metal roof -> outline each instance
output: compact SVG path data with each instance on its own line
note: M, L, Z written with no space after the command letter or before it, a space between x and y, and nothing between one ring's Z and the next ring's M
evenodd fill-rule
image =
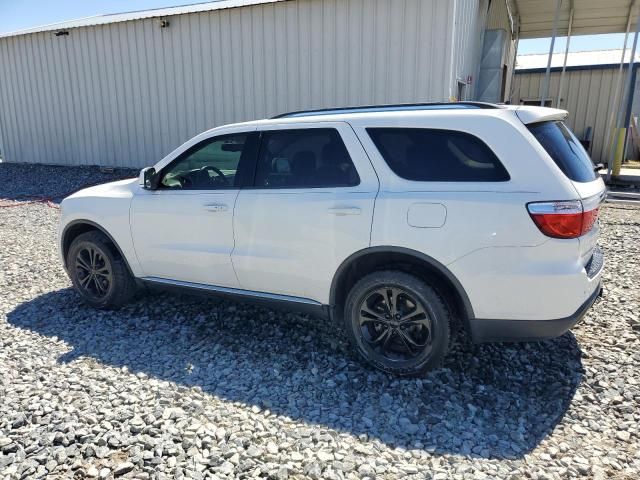
M633 3L640 3L636 0L562 0L558 29L558 36L566 35L571 4L574 8L572 35L625 32L629 10ZM107 24L141 19L171 16L192 13L279 2L289 0L219 0L171 7L112 14L97 15L1 34L0 38L41 32L62 30L74 28ZM556 5L556 0L494 0L504 1L513 6L514 14L519 18L520 38L542 38L551 36ZM633 15L637 14L638 6L633 7Z
M570 52L567 57L567 67L604 65L619 64L622 56L622 49L612 49L608 50ZM516 70L529 69L546 68L548 59L548 52L541 54L536 54L518 55L516 62ZM564 52L555 52L552 57L551 68L562 67L564 60ZM627 49L625 53L625 63L629 62L631 52ZM640 60L640 53L637 52L634 60L637 62Z
M603 70L618 70L621 65L612 63L610 64L584 65L572 66L567 66L565 69L566 72L578 72L582 71L587 72L595 72ZM538 67L536 68L515 69L515 75L527 74L542 73L546 73L546 67ZM550 71L551 73L562 72L563 69L560 65L555 67L551 67ZM640 65L634 62L633 67L636 71ZM629 64L625 63L623 69L628 68Z
M168 17L176 15L209 11L226 9L246 6L280 2L289 0L219 0L209 2L189 4L180 6L153 9L111 14L98 15L50 24L17 31L0 34L0 38L50 31L56 31L74 28L101 25L149 18Z
M632 0L562 0L557 36L566 36L568 27L570 10L573 4L574 14L572 29L572 35L582 35L625 32L630 8L635 3L632 12L634 20L638 12L638 1ZM557 0L512 0L516 8L516 13L519 18L520 38L544 38L552 36L554 18Z

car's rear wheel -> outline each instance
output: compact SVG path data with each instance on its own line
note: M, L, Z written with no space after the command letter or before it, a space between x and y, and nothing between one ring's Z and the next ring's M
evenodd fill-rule
M348 337L361 358L371 365L381 370L397 375L414 376L422 374L440 365L448 350L450 337L449 312L446 306L434 289L418 278L400 271L382 271L369 274L357 282L350 291L345 306L344 322Z
M107 309L118 308L125 304L135 295L136 289L135 281L129 272L124 261L114 246L106 236L100 232L92 231L80 235L73 240L67 255L67 268L73 284L84 302L96 308Z

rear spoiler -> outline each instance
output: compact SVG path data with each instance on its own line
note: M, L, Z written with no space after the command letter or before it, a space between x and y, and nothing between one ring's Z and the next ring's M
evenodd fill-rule
M525 124L531 124L546 121L565 120L568 115L568 111L559 109L533 106L519 106L515 112L518 118Z

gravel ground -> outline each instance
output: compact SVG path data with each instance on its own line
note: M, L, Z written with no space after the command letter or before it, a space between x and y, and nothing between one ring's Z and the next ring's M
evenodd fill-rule
M607 256L605 295L572 332L552 341L524 344L456 345L443 368L420 379L397 379L363 367L351 357L346 343L335 336L333 325L305 316L226 302L156 294L145 295L119 312L100 312L82 306L60 264L54 241L58 212L42 203L0 210L0 478L130 477L135 478L436 478L594 478L637 479L640 475L640 347L640 208L607 206L603 209L601 244ZM0 205L29 194L48 195L64 192L89 182L122 176L125 172L104 173L88 168L34 167L0 164Z

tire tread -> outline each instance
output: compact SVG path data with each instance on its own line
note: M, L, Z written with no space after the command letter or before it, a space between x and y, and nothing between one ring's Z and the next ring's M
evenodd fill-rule
M99 231L90 231L79 235L73 240L68 251L67 261L67 265L72 265L75 257L75 251L80 243L86 242L95 244L103 250L109 257L112 269L114 290L104 300L98 301L91 300L80 293L82 300L91 306L101 309L118 309L130 301L134 296L137 290L137 286L134 278L129 271L127 264L109 238ZM79 292L77 281L74 274L70 269L69 274L74 285Z

